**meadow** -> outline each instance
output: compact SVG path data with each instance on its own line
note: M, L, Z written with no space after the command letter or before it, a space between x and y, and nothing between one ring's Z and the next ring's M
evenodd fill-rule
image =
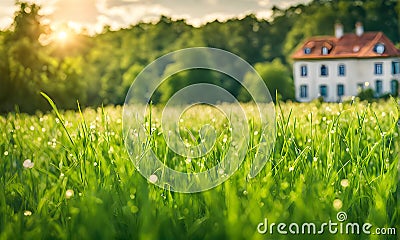
M254 178L248 178L249 165L254 156L254 147L258 144L257 137L251 137L246 158L239 170L224 183L208 191L190 194L172 192L155 186L138 173L130 159L124 144L122 129L122 107L109 107L79 110L32 114L12 113L0 117L0 239L398 239L400 228L398 175L400 146L398 121L400 112L394 99L385 102L315 103L281 103L276 106L276 139L274 151L263 170ZM319 224L331 220L338 223L337 212L345 212L347 216L346 222L372 224L371 232L375 233L376 228L397 228L397 235L358 234L311 234L283 235L276 232L261 234L256 229L267 218L269 223L297 223L312 222ZM209 153L212 157L187 160L171 155L161 138L163 133L156 113L150 126L154 129L155 137L151 138L150 146L162 157L167 159L168 165L180 171L200 171L216 163L211 160L223 154L227 127L223 120L210 121L218 131L216 148ZM210 110L203 109L202 114L188 114L185 123L190 123L185 127L196 130L199 124L209 121L217 116ZM251 136L257 136L260 126L249 120Z

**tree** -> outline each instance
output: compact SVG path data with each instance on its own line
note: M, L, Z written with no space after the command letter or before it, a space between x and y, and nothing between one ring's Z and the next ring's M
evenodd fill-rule
M285 9L273 7L271 20L259 19L251 14L243 18L233 18L223 22L215 21L195 28L182 20L174 20L163 15L157 23L147 23L141 22L124 29L114 30L106 26L102 33L92 36L70 32L67 42L52 41L51 29L43 23L39 5L17 1L17 8L12 26L6 31L0 32L0 112L12 111L15 105L19 105L21 111L32 112L38 109L48 109L48 105L38 93L43 90L56 101L62 109L75 107L78 99L82 105L97 106L103 104L122 104L129 86L143 67L164 54L184 48L205 46L224 49L238 55L256 67L270 88L271 93L275 98L275 89L285 99L293 98L293 84L291 78L291 53L305 38L316 35L332 35L335 21L343 23L346 32L354 31L354 26L357 21L363 21L366 31L382 31L396 44L400 47L400 2L396 0L361 0L357 1L339 0L314 0L304 4L293 5ZM153 97L154 101L165 101L176 91L189 84L202 82L215 84L224 88L235 96L248 100L239 83L225 75L206 70L191 70L174 75L161 86ZM186 59L182 61L177 61L150 75L159 76L182 66L178 64L199 59ZM227 60L219 59L218 64L228 68L234 68ZM251 85L253 76L239 76Z
M47 65L48 61L47 55L39 41L40 35L45 34L47 29L41 22L42 17L39 13L40 7L35 4L23 2L16 2L19 9L15 14L14 21L12 25L11 30L5 33L2 43L3 49L2 54L4 57L4 68L0 75L0 82L5 86L6 90L4 94L5 101L1 106L0 111L9 111L14 109L14 106L18 105L21 111L32 111L40 107L41 100L39 97L39 92L43 82L47 77L42 74L43 70L43 66Z
M255 69L264 81L270 92L271 96L275 101L276 97L276 91L281 96L283 100L294 99L294 86L293 81L288 70L282 63L279 59L275 59L271 62L258 63L255 65ZM246 74L244 79L244 83L249 85L251 91L257 91L257 89L251 89L252 83L257 81L257 76L251 73ZM251 100L246 91L242 90L239 96L239 100L247 101Z
M42 24L42 17L39 13L41 7L33 3L21 2L17 2L18 9L15 14L14 21L10 30L0 35L0 44L1 58L0 71L1 99L0 112L5 112L14 110L14 106L18 106L20 111L33 113L37 110L48 110L49 106L40 94L41 91L45 92L50 96L64 108L74 108L78 99L85 101L85 82L81 82L82 70L82 55L83 51L78 51L74 53L74 57L70 57L66 54L60 55L61 53L53 50L58 47L55 42L49 45L43 45L41 39L52 34L47 25ZM67 46L64 51L68 52ZM76 46L71 46L75 49Z

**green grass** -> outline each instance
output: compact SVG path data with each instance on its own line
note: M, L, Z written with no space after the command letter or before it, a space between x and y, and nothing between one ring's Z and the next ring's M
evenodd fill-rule
M33 116L12 113L0 118L0 239L395 239L399 236L357 235L280 235L276 233L262 235L257 232L257 225L267 217L269 222L295 223L336 221L336 214L340 211L347 212L348 222L372 223L372 233L376 227L396 227L400 231L398 174L400 143L397 122L399 115L396 102L390 101L370 104L359 102L347 104L312 103L308 104L292 103L281 104L277 109L277 137L273 155L259 175L254 178L247 178L257 141L257 137L252 137L246 159L241 167L230 179L214 189L194 194L184 194L167 191L151 184L137 172L125 149L122 132L122 107L107 107L103 109L85 109L82 113L69 111L60 113L37 114ZM227 134L223 119L218 118L215 123L218 133L216 148L206 157L188 162L170 152L163 141L158 117L156 113L152 118L152 126L157 134L151 138L150 145L159 157L166 160L167 165L181 171L196 172L215 164L224 153L223 137ZM196 131L201 123L206 122L215 115L205 110L201 114L188 114L185 119L186 127ZM250 121L249 125L253 135L261 127ZM29 158L34 164L32 168L25 168L23 164Z

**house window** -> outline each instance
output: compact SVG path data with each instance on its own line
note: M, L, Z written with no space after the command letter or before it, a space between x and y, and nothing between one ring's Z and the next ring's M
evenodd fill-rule
M304 47L304 53L306 54L310 54L311 52L311 48L306 47L305 49Z
M375 92L378 96L382 94L383 86L382 80L376 80L375 83Z
M322 47L322 51L321 49L322 55L327 55L329 51L327 47Z
M307 76L307 66L303 65L303 67L302 65L300 69L301 71L300 75L303 77Z
M320 85L320 96L324 97L324 98L328 97L328 93L327 86L325 85Z
M341 97L344 95L344 85L342 84L338 84L337 87L337 94L340 98Z
M390 85L391 89L391 93L393 96L397 96L398 94L399 86L399 82L396 80L391 80L391 84Z
M383 73L383 68L382 63L375 63L375 75L382 75Z
M345 65L344 64L340 64L338 68L338 75L341 76L345 76Z
M374 46L374 51L379 54L383 54L385 50L385 46L381 43L379 43Z
M392 62L392 73L393 75L398 74L400 74L400 62Z
M308 96L308 86L306 85L301 85L300 88L300 98L307 98Z
M326 65L322 65L320 71L320 75L323 76L328 76L328 69Z

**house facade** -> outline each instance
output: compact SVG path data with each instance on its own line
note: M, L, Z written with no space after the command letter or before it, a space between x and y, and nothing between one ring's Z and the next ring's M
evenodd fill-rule
M301 102L306 102L322 96L325 101L334 102L338 102L348 97L355 96L364 89L369 88L373 89L377 97L386 94L398 95L399 91L400 71L400 50L396 48L392 42L381 32L364 32L363 27L361 23L357 23L355 33L350 33L344 34L343 25L339 24L335 24L335 36L322 36L312 37L308 39L296 50L292 56L294 61L293 70L293 74L295 86L296 99Z

